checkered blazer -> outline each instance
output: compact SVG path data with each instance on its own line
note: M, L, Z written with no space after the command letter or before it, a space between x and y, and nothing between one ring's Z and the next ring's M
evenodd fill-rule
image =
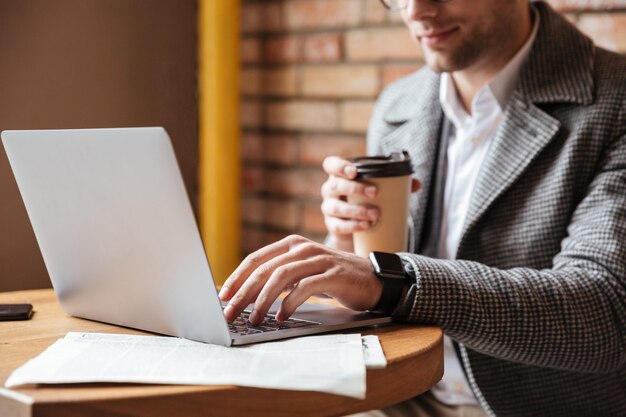
M443 114L439 102L439 76L427 68L394 83L381 94L368 131L368 152L378 154L406 148L414 161L415 177L422 181L422 189L411 197L411 253L402 255L407 271L416 280L394 314L395 320L436 324L458 343L460 358L477 399L490 416L626 416L626 59L594 46L591 41L543 2L534 3L542 18L536 40L476 182L456 260L439 260L416 255L422 231Z

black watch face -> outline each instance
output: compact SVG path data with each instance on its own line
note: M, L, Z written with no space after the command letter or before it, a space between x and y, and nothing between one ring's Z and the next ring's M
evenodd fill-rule
M385 274L397 275L404 276L404 270L402 262L399 256L393 253L373 252L374 257L376 261L379 272Z

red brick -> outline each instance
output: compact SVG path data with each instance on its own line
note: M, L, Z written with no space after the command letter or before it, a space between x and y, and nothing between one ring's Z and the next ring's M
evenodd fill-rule
M269 68L264 71L262 79L263 80L261 89L264 94L278 96L292 96L296 94L297 90L297 71L295 66L288 66L287 67L275 68Z
M262 69L258 68L242 68L240 75L240 90L242 94L247 95L256 95L260 94L261 90L262 82Z
M316 29L332 27L344 27L353 26L359 23L360 17L361 0L292 0L285 3L284 16L285 22L285 26L290 29Z
M584 14L579 17L578 22L579 28L593 39L596 44L610 50L618 52L626 52L626 12L618 13L604 13Z
M301 138L299 150L299 159L300 163L310 165L321 166L324 159L328 156L334 155L345 158L365 155L366 151L366 146L364 138L359 136L338 136L306 135Z
M266 110L267 112L266 125L272 128L276 128L297 130L302 129L306 130L323 131L335 130L338 126L338 114L337 105L331 102L311 101L300 101L293 100L283 102L269 103Z
M248 195L250 196L245 196L241 199L240 212L241 210L240 217L246 224L263 225L264 223L264 209L266 205L266 201L258 196L252 196Z
M298 227L300 214L298 203L292 200L270 200L253 196L243 197L241 215L245 222L252 224L274 227L293 232Z
M261 157L263 148L263 137L260 133L254 132L246 132L242 133L241 140L241 155L242 161L247 162L256 162L263 161Z
M362 65L338 66L328 65L326 66L313 66L303 68L302 75L302 92L305 96L326 97L374 97L380 92L380 80L378 67L373 65Z
M260 10L262 5L258 4L244 4L241 10L241 31L244 33L251 33L255 32L260 31L262 25L261 21L261 17Z
M258 95L287 97L295 95L296 91L296 81L297 79L296 68L291 65L286 67L270 68L244 68L241 72L241 93L248 95Z
M261 125L262 115L263 110L260 103L255 100L244 100L241 102L240 113L240 123L242 127L251 128L259 127Z
M243 191L252 192L259 192L264 191L266 185L265 182L266 174L264 170L260 167L256 166L244 166L242 170L242 187Z
M265 233L261 229L252 227L242 227L242 233L240 246L241 244L242 257L259 249L264 246L262 242Z
M279 3L261 3L243 4L241 12L241 29L244 33L265 32L282 30L282 14L280 5Z
M340 109L340 125L341 131L366 134L367 130L374 107L375 103L374 101L347 101L342 103Z
M338 33L325 33L306 36L304 40L304 57L306 61L313 62L331 62L340 60L342 57L342 36Z
M396 64L394 65L388 65L384 66L382 78L383 86L387 86L389 84L394 81L410 74L416 71L423 66L419 64Z
M626 0L547 0L556 10L563 11L572 11L595 10L605 10L622 9L626 8Z
M362 9L363 17L362 19L364 23L371 24L381 24L386 22L388 13L379 0L363 0L363 4Z
M303 231L308 232L320 234L326 234L327 230L325 224L323 215L320 207L321 199L313 203L309 203L305 205L303 210L302 217L302 227Z
M277 242L294 233L284 231L276 230L269 230L267 233L266 237L268 242L267 244L269 244Z
M301 51L301 40L299 36L293 35L282 35L266 39L263 44L263 53L261 58L264 62L273 63L294 63L300 61Z
M412 38L408 29L403 26L375 29L361 29L348 31L345 36L345 46L347 59L351 61L385 61L391 59L396 59L414 61L421 59L422 56L420 48Z
M242 38L240 45L240 54L242 63L247 64L253 63L257 63L260 61L261 53L261 41L257 38Z
M289 234L289 233L282 231L266 230L265 228L252 226L244 226L242 232L241 249L243 253L242 258L250 253L251 253L279 240Z
M293 137L289 135L274 134L266 135L262 135L259 133L244 133L242 140L242 156L245 161L274 163L281 165L289 165L295 163L297 159L297 140Z
M322 184L327 178L327 176L320 167L319 169L284 169L268 171L266 185L267 190L274 195L280 196L303 197L319 197Z

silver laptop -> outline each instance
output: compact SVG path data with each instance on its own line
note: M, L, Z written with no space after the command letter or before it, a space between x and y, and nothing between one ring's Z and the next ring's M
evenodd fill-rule
M304 304L287 323L277 323L271 314L277 310L276 304L262 325L253 327L243 316L230 325L225 320L206 256L170 140L165 130L159 127L140 128L20 131L3 131L1 137L58 299L64 311L73 316L226 346L258 342L390 322L390 317L312 304Z

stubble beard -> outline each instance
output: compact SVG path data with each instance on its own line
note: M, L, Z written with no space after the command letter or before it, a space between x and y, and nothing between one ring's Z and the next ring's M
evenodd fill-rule
M442 52L430 50L425 46L421 46L427 65L434 71L438 73L459 71L464 70L474 65L483 59L487 59L500 51L511 31L511 25L516 23L507 21L500 16L495 16L491 15L491 20L497 24L491 25L487 25L483 24L479 25L461 41L455 49L449 52Z

